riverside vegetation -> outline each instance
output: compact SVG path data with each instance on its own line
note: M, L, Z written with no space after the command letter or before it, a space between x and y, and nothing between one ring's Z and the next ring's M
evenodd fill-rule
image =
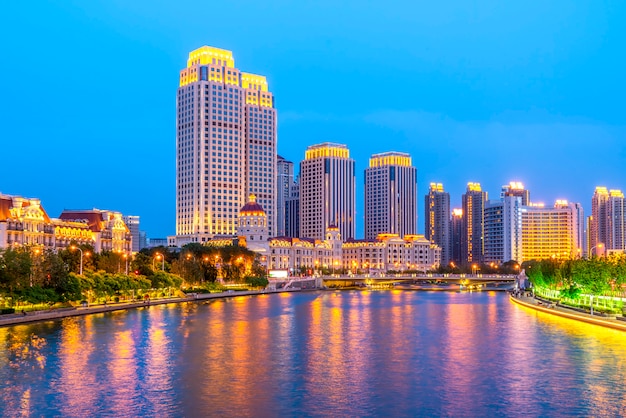
M107 252L95 253L92 247L87 245L78 246L83 252L83 274L79 276L80 266L80 254L78 250L65 249L56 251L25 247L10 248L0 251L0 313L12 313L16 310L25 311L75 305L81 303L111 303L161 297L183 296L190 292L206 293L225 290L227 285L236 285L240 289L265 287L268 282L257 255L245 248L236 246L220 247L208 247L197 244L189 244L177 252L165 247L142 250L131 258L121 253Z

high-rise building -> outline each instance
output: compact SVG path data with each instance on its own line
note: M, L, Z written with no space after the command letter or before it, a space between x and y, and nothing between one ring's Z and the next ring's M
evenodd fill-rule
M266 210L269 234L274 236L276 229L276 112L274 106L274 99L264 76L241 72L235 65L232 52L212 47L205 46L190 52L187 67L181 70L177 96L176 223L176 237L179 244L191 242L205 242L217 235L236 235L239 209L243 206L248 195L255 194L259 203Z
M290 188L290 195L286 202L286 228L285 235L288 237L293 237L297 238L300 237L300 181L298 176Z
M353 238L355 234L355 161L350 158L348 149L346 145L327 142L307 147L305 158L300 164L300 235L304 237L322 240L329 226L337 226L343 240Z
M123 220L130 231L130 233L132 240L132 252L134 253L139 252L141 248L140 227L140 216L127 215L123 216Z
M401 238L407 235L413 235L417 233L417 169L411 165L411 158L409 154L397 152L388 152L371 155L369 166L365 171L365 201L364 212L365 222L365 239L374 239L380 234L398 234Z
M591 255L602 255L611 250L626 250L626 204L622 190L609 190L605 187L596 187L592 201L592 213L590 225L589 243Z
M452 236L450 206L450 197L449 193L444 191L442 183L430 183L429 193L425 197L425 237L438 245L441 249L441 264L446 267L452 259Z
M294 166L292 162L287 160L280 156L277 156L277 194L276 198L277 216L276 215L277 221L276 236L286 236L286 203L291 194L291 190L294 180Z
M521 218L522 210L522 197L518 195L504 194L500 200L496 201L490 201L486 203L484 213L484 262L500 264L512 260L522 262L522 222Z
M482 191L480 183L468 183L466 193L462 195L463 215L463 234L462 249L463 263L482 263L484 254L484 209L487 198L487 192Z
M580 248L577 248L578 234L578 224L583 221L577 219L579 213L575 204L570 204L565 200L557 200L553 208L545 208L543 204L533 204L522 208L522 252L524 260L559 259L570 259L578 256Z
M457 265L460 265L464 263L464 257L462 254L463 247L462 242L464 241L463 230L463 212L461 208L456 208L452 210L452 214L450 224L451 233L450 234L452 243L451 252L452 261Z
M521 182L511 182L507 185L503 185L501 191L501 199L507 196L516 196L521 198L521 202L522 206L526 206L530 205L530 195L529 190L526 190Z

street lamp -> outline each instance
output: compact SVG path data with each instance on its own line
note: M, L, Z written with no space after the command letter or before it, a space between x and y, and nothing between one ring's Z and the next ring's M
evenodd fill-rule
M129 259L128 254L124 254L123 257L125 260L125 274L128 275L129 267Z
M604 247L604 244L602 243L598 243L598 244L590 248L589 252L590 256L591 254L593 251L593 250L597 248L599 250Z
M78 250L80 253L80 264L79 275L81 275L82 277L83 271L83 253L82 249L75 245L73 245L69 248L72 250ZM88 251L85 255L85 256L89 256L89 252Z
M155 253L155 257L153 257L157 260L161 260L162 265L162 269L164 272L164 257L163 255L159 253ZM153 271L155 267L154 262L155 261L153 258Z
M475 275L477 274L477 270L478 268L476 264L473 264L472 267L472 275L476 276Z

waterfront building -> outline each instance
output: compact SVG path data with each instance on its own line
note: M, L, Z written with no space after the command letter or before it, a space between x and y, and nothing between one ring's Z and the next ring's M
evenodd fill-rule
M441 249L441 264L447 266L452 259L452 235L450 205L450 197L449 193L444 191L442 183L430 183L429 193L425 197L425 238L437 244Z
M191 242L206 242L216 236L235 235L237 230L239 209L243 206L248 195L255 194L258 201L266 210L269 234L274 236L276 228L276 115L273 97L265 77L240 71L235 65L232 51L204 46L189 53L186 69L181 70L177 98L176 184L176 236L171 241L178 246Z
M296 179L290 188L290 195L285 204L286 210L285 220L286 226L285 236L290 237L300 237L300 201L299 178Z
M45 248L55 248L54 228L50 218L42 206L39 199L0 194L0 248L4 249L13 246L39 246Z
M521 262L522 258L522 221L521 217L522 211L522 196L511 194L504 194L499 201L490 201L486 203L484 213L484 263L494 263L498 265L511 260Z
M469 182L467 186L466 193L462 195L463 214L462 233L463 237L461 242L462 248L462 258L461 262L467 264L478 263L482 263L484 258L484 208L488 197L487 192L481 190L481 184Z
M417 233L417 169L412 166L411 158L409 154L397 152L387 152L372 155L369 162L369 166L365 171L365 239L373 239L380 234L385 233L397 234L401 237L408 235L413 235Z
M394 271L431 271L436 269L440 266L441 258L441 249L422 235L406 235L402 238L397 234L381 234L374 240L349 240L343 243L343 268L355 273L365 271L371 273Z
M135 253L141 250L140 223L140 216L127 215L122 217L130 232L132 240L132 252Z
M92 233L94 250L95 252L110 251L129 254L132 252L132 239L130 230L126 225L120 212L96 209L88 210L64 210L59 217L62 221L71 222L82 222L87 224Z
M346 239L353 238L355 234L355 161L350 158L349 151L346 145L327 142L307 147L305 158L300 164L300 236L321 240L329 226L334 225L338 227L341 234Z
M287 235L287 213L286 202L290 199L294 180L294 164L280 156L277 156L277 194L276 198L277 216L277 221L276 236L283 236Z
M464 263L464 258L462 254L463 248L463 242L464 238L463 233L463 212L461 208L454 208L452 212L450 224L451 234L450 232L451 240L452 244L451 251L452 262L456 265L460 265Z
M256 195L250 195L248 203L242 207L239 213L239 222L237 235L241 242L250 250L263 255L267 255L269 247L268 244L268 231L267 216L262 206L256 202Z
M605 187L596 187L592 201L592 213L590 225L590 236L589 242L591 253L590 255L603 255L609 252L621 251L626 250L626 209L624 195L621 190L609 190Z
M547 208L542 204L532 204L528 206L522 207L522 248L523 260L560 259L568 259L577 257L582 249L577 247L579 241L578 236L578 212L575 204L570 204L565 200L557 200L553 208Z

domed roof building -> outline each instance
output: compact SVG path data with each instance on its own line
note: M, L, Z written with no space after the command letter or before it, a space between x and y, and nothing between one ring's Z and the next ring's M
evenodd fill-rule
M268 240L268 226L266 213L261 205L256 202L256 195L250 194L248 202L241 209L239 213L239 222L237 232L240 240L243 238L248 249L265 255L269 249Z

